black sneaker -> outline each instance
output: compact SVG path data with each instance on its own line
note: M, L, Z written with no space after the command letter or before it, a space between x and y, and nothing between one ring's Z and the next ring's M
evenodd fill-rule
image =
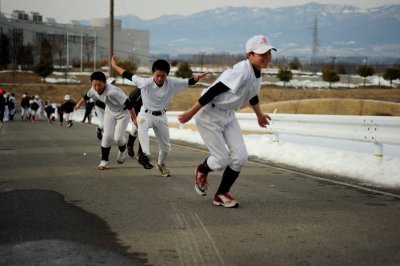
M96 129L97 138L100 140L102 139L102 128L101 130L98 126Z
M151 162L150 158L145 154L141 154L138 159L138 162L146 169L151 169L153 168L153 164Z
M127 146L127 152L130 157L134 157L134 153L135 155L134 151L133 146Z

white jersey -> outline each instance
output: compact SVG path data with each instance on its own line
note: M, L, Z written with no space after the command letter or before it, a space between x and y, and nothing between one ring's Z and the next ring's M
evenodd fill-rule
M143 108L150 110L161 110L166 109L171 100L173 96L185 90L188 86L189 81L190 80L186 79L167 77L164 83L161 87L157 86L152 77L148 78L138 77L140 76L132 75L132 81L141 91L141 95L143 103Z
M105 89L100 95L93 87L87 92L87 96L90 98L94 98L103 102L104 102L109 109L114 112L119 112L123 110L124 106L124 104L128 98L125 94L120 88L113 85L107 83Z
M246 102L247 102L258 94L261 86L261 78L256 78L253 68L249 60L245 60L236 64L231 68L224 71L216 81L209 87L203 90L202 95L211 88L211 87L219 82L221 82L229 88L229 90L216 96L211 103L224 110L235 110L239 108Z

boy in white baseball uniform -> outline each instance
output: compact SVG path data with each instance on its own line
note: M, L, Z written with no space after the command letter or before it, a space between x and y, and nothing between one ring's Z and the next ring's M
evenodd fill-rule
M104 131L101 143L101 155L102 153L101 161L98 167L101 170L108 169L109 161L109 155L113 139L118 146L119 150L117 161L120 164L124 163L126 156L126 143L125 134L128 124L131 119L136 123L136 115L133 109L133 107L129 99L121 89L111 84L106 83L106 75L102 72L94 72L91 76L91 81L92 87L76 105L74 109L78 109L87 99L94 98L100 100L105 103L106 106L104 116Z
M171 150L170 138L167 118L166 113L166 108L171 101L173 96L185 90L187 86L196 84L200 79L208 74L208 72L200 74L188 79L168 77L170 69L169 63L164 60L157 60L153 63L152 68L153 76L148 78L140 77L126 71L117 65L116 57L112 56L111 66L124 78L131 80L141 91L141 95L143 104L138 115L138 134L143 153L138 157L138 162L143 165L145 169L151 169L153 166L150 159L149 137L148 132L150 128L153 128L159 147L159 154L157 162L157 167L163 176L170 176L170 172L167 168L165 161L168 154Z
M101 140L102 138L103 131L104 125L104 121L105 103L99 100L96 100L95 103L95 113L98 119L98 125L96 129L96 134L98 139ZM113 84L111 85L117 86L116 81L114 77L109 77L106 81L106 83Z
M198 194L204 196L208 188L207 177L209 172L217 170L224 170L220 185L214 196L213 204L230 208L239 206L239 204L229 193L231 187L239 175L242 167L247 160L248 155L247 151L238 121L235 115L235 110L241 107L244 103L248 101L256 114L258 121L259 127L266 127L269 123L270 117L262 112L259 103L258 95L261 85L261 69L267 67L272 58L271 50L276 50L270 43L267 37L262 35L258 35L249 39L246 44L246 49L247 59L236 64L230 69L224 71L216 81L208 88L202 91L202 95L196 103L189 109L180 115L178 118L181 123L186 123L197 113L195 118L197 127L201 136L210 152L210 156L202 163L198 165L195 171L195 189Z

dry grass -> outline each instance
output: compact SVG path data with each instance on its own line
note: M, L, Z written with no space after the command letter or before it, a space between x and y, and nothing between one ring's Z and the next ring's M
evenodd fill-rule
M273 86L263 86L260 92L260 100L263 110L269 113L278 108L278 113L328 114L357 115L385 115L400 116L400 88L371 87L352 89L302 89L284 88ZM25 73L0 73L0 87L8 91L14 92L18 100L25 91L30 95L40 95L42 99L54 102L61 102L65 94L70 94L72 98L77 101L83 96L90 87L89 76L76 76L82 83L78 85L68 84L44 84L39 77L33 74ZM203 86L196 85L175 96L168 109L171 110L185 110L193 105L199 97ZM119 85L127 95L133 90L133 86L123 85ZM243 111L249 111L250 109L244 107ZM207 80L204 82L210 82L213 80Z
M325 99L307 99L301 100L283 101L264 104L261 105L262 110L267 113L272 113L277 109L277 113L300 114L313 114L336 115L369 115L376 116L374 115L396 116L400 116L400 103L387 102L381 101L357 99L348 99L329 98ZM252 112L252 108L248 107L241 110L243 112Z

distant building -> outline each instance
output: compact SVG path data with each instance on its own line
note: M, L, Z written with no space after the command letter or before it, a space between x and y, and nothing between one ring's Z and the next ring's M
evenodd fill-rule
M74 62L81 62L81 57L83 62L97 62L96 67L100 67L99 63L109 60L109 37L110 33L109 24L109 19L91 19L90 26L82 25L77 21L73 21L72 24L58 24L53 18L48 18L46 23L38 12L32 12L28 14L20 10L16 10L12 13L10 18L6 18L3 14L0 14L0 32L9 36L13 43L21 43L25 45L29 43L34 47L39 47L41 42L45 38L52 44L53 50L53 58L55 66L59 64L64 65L68 62L70 66ZM120 20L114 20L114 54L121 60L133 58L134 62L139 65L146 66L149 64L149 31L145 30L129 29L122 29Z

